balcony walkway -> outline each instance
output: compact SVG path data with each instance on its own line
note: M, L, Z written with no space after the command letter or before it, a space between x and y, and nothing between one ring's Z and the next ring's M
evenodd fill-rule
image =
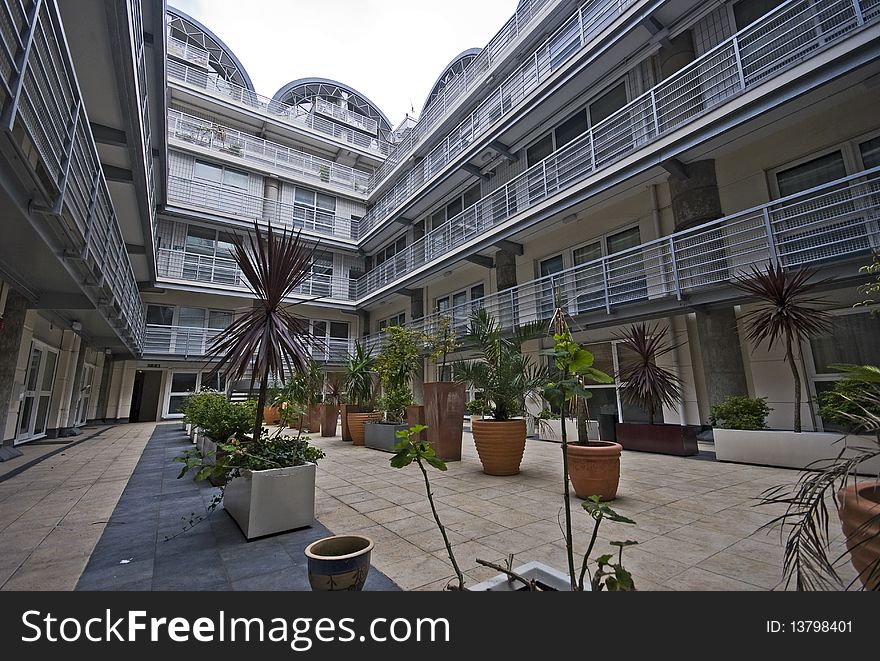
M247 543L229 516L220 510L195 528L167 542L164 536L176 534L191 511L202 512L216 490L188 479L176 480L179 467L172 458L191 445L178 424L144 423L103 427L98 435L79 437L67 444L24 445L25 456L0 465L0 590L307 590L303 547L328 532L366 534L376 541L368 588L441 590L452 577L441 538L434 525L418 471L391 469L388 454L344 443L337 437L313 439L328 454L319 464L317 484L318 523L311 528ZM603 523L594 556L610 550L609 539L636 539L640 545L627 551L627 563L640 590L783 590L779 535L756 532L774 513L754 506L756 496L769 486L796 480L798 471L719 463L708 452L692 459L624 451L620 491L613 508L637 521L635 527ZM557 521L559 507L559 444L529 440L520 476L492 477L483 474L469 433L464 433L463 461L450 463L448 472L430 474L438 507L468 582L472 585L493 573L475 563L475 557L498 562L512 551L520 561L539 560L561 569L565 567L564 545ZM583 552L590 526L575 500L575 544ZM832 514L832 553L842 549L838 523ZM31 461L44 455L46 446L62 450L22 470ZM845 581L854 575L848 563L840 568Z

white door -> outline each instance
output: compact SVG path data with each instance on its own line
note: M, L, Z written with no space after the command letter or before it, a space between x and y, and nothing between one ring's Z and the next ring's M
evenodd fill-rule
M57 360L57 351L41 343L34 341L32 343L25 383L25 388L19 409L19 413L15 443L20 443L45 436Z

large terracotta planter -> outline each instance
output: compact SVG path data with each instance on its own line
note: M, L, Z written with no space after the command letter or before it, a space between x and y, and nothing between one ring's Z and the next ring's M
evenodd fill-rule
M349 413L347 417L349 430L351 434L353 445L363 446L365 439L365 431L364 427L367 422L379 422L382 418L382 413L377 411L362 413Z
M426 425L426 408L422 405L413 405L406 408L406 422L407 426L422 425ZM415 440L419 441L423 441L427 440L426 432L422 431L417 435Z
M616 496L619 482L621 445L613 442L597 441L591 441L588 446L575 443L568 444L567 449L570 480L577 496L583 500L596 494L604 501L613 500Z
M461 457L462 437L465 402L465 383L429 382L424 384L425 419L427 438L438 457L446 461L459 461Z
M838 510L842 528L850 554L852 564L859 573L859 578L866 590L880 590L880 570L876 566L880 553L880 481L872 480L850 484L838 492Z
M263 420L264 424L276 425L280 422L281 416L281 411L278 407L268 406L263 407Z
M331 437L336 435L339 411L339 408L334 404L323 404L321 407L322 418L321 423L321 437Z
M348 417L348 413L363 413L362 407L351 404L343 404L340 406L341 428L342 441L352 442L352 439L349 426Z
M506 476L518 474L526 442L526 420L520 419L501 421L487 420L472 420L472 431L475 445L485 474L497 476Z
M686 426L666 424L617 423L616 428L616 441L626 450L631 450L665 454L677 456L688 456L695 455L699 452L696 436L698 432L697 428Z
M316 434L321 432L322 405L315 405L308 408L308 428L310 433Z
M362 591L369 572L371 552L375 543L367 537L355 535L339 535L318 540L310 544L305 550L308 561L308 575L311 588L315 591Z

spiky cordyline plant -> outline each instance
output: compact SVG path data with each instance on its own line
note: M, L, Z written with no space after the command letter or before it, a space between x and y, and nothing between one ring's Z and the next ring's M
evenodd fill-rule
M348 355L345 365L344 385L348 401L360 407L372 406L374 398L374 381L376 365L376 360L373 354L372 348L366 348L360 341L356 341L353 353Z
M815 306L828 302L811 294L829 280L809 282L818 270L813 268L803 268L793 272L786 272L780 264L774 266L771 262L763 271L752 265L750 274L736 276L732 285L758 300L757 307L741 316L746 327L747 339L758 345L766 341L771 348L779 339L785 343L785 358L789 365L794 383L794 412L793 431L801 433L801 380L795 357L795 348L810 337L826 331L830 328L830 315Z
M626 403L639 406L649 412L649 420L652 424L656 413L663 405L674 406L681 398L681 379L676 373L660 365L658 359L677 348L667 338L668 329L657 324L650 326L644 322L634 325L618 336L619 346L628 350L633 357L623 361L619 369L618 377L622 384L619 389L621 399Z
M270 225L264 231L255 220L253 234L246 237L234 236L232 256L256 300L254 306L215 337L207 351L209 357L219 359L214 371L224 373L233 380L243 379L249 368L253 368L252 384L259 382L259 393L253 438L259 440L263 420L262 416L270 375L274 375L284 381L287 376L303 373L307 368L311 351L319 342L309 331L307 321L294 315L283 300L310 275L316 246L309 246L301 239L299 231L277 231Z

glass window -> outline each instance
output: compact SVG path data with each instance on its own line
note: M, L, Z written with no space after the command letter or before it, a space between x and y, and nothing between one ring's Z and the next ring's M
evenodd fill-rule
M563 258L561 254L550 258L540 261L540 276L542 277L554 274L563 270Z
M319 193L317 193L317 202L316 204L317 208L321 209L335 212L336 208L336 201L337 201L335 197Z
M591 125L594 126L602 121L627 104L626 83L622 82L617 85L605 93L596 100L589 104L589 116Z
M733 11L737 30L740 30L749 25L781 4L783 0L742 0L733 5Z
M481 195L481 187L479 183L478 183L465 191L464 196L464 207L467 208L471 206L476 203L480 199Z
M249 178L247 173L235 170L224 169L223 176L223 184L244 190L248 190L248 182Z
M880 166L880 136L879 136L858 145L864 168L868 169Z
M233 313L229 311L224 311L212 310L208 312L208 328L217 329L227 328L233 322Z
M163 325L167 326L173 324L174 306L148 305L146 312L146 324Z
M171 389L172 393L183 393L195 391L197 374L193 372L173 372L172 377Z
M548 134L531 145L526 151L527 167L531 167L545 158L553 152L553 141L552 134Z
M586 113L583 109L564 122L555 129L556 141L556 148L559 149L572 141L587 130L587 120Z
M638 246L641 242L640 235L640 231L638 227L634 227L609 236L606 238L607 251L609 255L631 248Z
M185 244L185 251L187 252L209 256L213 256L215 251L216 234L215 230L194 226L188 226Z
M431 231L441 226L446 220L446 210L447 209L443 208L431 215L430 220L430 225Z
M222 373L202 372L201 375L201 388L210 388L219 391L225 391L225 377Z
M221 167L200 161L195 161L194 168L194 178L207 181L213 182L218 184L222 182L222 174L223 170Z
M471 288L470 295L471 293L471 301L476 300L484 297L484 286L482 283Z
M343 322L330 322L330 337L338 339L348 339L349 333L349 328L347 323Z
M880 364L880 344L876 341L880 334L880 316L866 314L855 314L837 315L832 318L831 332L811 339L810 343L816 374L841 374L828 366L834 364L845 363L862 365L869 364Z
M461 213L462 209L462 198L457 198L446 206L446 218L451 219Z
M46 351L46 363L43 371L41 389L43 391L51 391L53 386L55 371L55 366L57 355L54 351Z
M219 232L216 247L216 256L232 260L234 253L234 243L230 234L223 232Z
M587 263L602 257L601 241L599 241L577 248L573 250L573 261L574 265L579 265Z
M785 197L835 180L846 176L846 170L842 154L839 150L793 167L777 172L776 178L780 196Z
M295 188L295 202L298 203L310 206L315 206L315 192L311 190L298 187Z
M187 327L203 328L205 324L206 310L201 308L197 308L181 306L179 310L178 319L178 326Z

